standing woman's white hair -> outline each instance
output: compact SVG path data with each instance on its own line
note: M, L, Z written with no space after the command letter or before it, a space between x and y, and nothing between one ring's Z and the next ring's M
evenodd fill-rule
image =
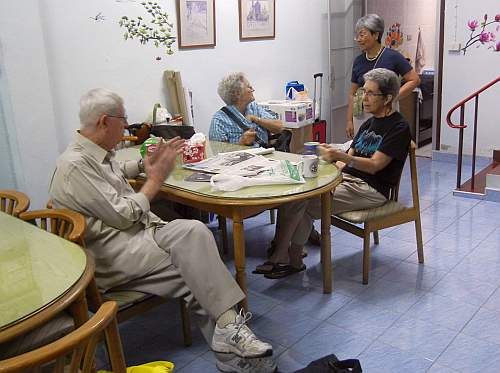
M96 88L89 91L82 96L80 100L80 107L79 116L81 125L81 129L94 129L100 117L105 114L112 115L120 115L119 111L123 108L124 103L122 98L117 94L105 88Z
M219 83L217 92L226 105L234 105L238 100L244 88L244 82L246 78L242 72L238 72L234 73L231 73L224 77Z

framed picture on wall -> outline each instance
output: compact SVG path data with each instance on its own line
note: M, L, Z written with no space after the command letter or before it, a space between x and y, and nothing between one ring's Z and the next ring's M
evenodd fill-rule
M209 47L214 47L216 43L215 10L215 0L176 0L177 6L178 49Z
M239 28L240 40L267 39L275 38L275 0L239 0Z

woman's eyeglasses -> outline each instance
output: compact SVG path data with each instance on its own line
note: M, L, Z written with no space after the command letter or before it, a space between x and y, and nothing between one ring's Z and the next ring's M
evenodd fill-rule
M377 93L370 91L366 91L365 89L361 88L360 87L356 93L361 96L366 96L371 98L372 97L381 96L385 96L385 94L381 93Z

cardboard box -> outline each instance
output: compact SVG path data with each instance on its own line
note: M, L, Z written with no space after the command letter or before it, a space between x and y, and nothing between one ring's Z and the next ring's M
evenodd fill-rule
M257 103L264 108L276 114L278 119L280 119L283 123L284 127L289 128L300 128L312 123L314 122L313 113L312 102L306 101L275 100L274 100L270 100Z

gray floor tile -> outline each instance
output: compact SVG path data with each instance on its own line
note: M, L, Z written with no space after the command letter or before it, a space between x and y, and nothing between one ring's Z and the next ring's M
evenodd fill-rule
M454 369L460 372L481 373L487 372L490 373L497 373L500 362L500 345L498 345L461 334L459 334L452 343L437 360L437 364Z
M374 338L380 335L392 325L402 314L371 304L361 302L357 300L353 300L337 312L327 320L331 324L353 332L367 338Z
M483 308L478 311L465 327L462 331L463 334L470 336L500 345L500 311L493 311Z
M382 342L376 341L365 351L359 356L361 363L364 372L377 373L402 372L423 373L427 371L433 362L424 358L417 356L412 351L404 351L395 347L386 344Z
M496 290L497 286L487 282L480 281L469 276L468 278L463 278L466 276L459 273L449 273L434 286L431 290L431 292L458 300L467 303L474 305L482 305L492 294Z
M383 333L379 340L402 350L407 351L424 358L433 361L440 355L451 342L458 332L444 327L416 319L410 312L396 321L392 326Z
M433 293L427 293L421 298L404 314L409 317L413 317L428 323L437 324L456 331L460 331L479 309L479 306L472 305Z

